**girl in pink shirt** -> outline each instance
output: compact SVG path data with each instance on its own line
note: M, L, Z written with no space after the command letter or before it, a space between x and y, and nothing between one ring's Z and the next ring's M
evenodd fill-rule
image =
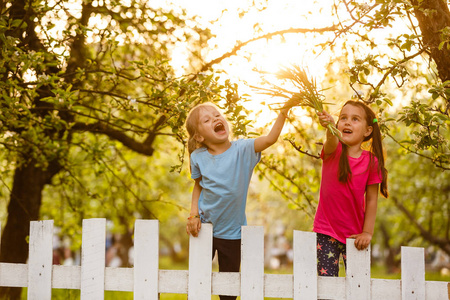
M362 250L368 247L373 235L377 205L378 191L385 197L388 197L387 182L387 172L384 165L384 160L381 134L378 122L373 111L361 101L347 101L342 108L336 126L342 134L342 142L328 131L321 155L323 162L319 204L316 212L313 231L317 233L318 274L322 276L339 276L339 256L342 255L346 263L346 238L355 238L355 248ZM328 113L324 111L318 114L321 125L325 127L330 123L334 125L334 118ZM362 143L371 140L370 151L362 150Z

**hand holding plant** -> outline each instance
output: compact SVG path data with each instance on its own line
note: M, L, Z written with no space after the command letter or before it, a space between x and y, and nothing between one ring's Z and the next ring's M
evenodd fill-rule
M295 106L305 106L313 108L317 113L321 113L324 111L325 97L321 92L323 90L318 90L314 78L309 79L306 71L295 65L291 68L284 68L277 73L277 78L289 81L300 91L296 92L293 92L273 84L267 83L271 85L270 89L254 87L253 88L260 90L262 94L278 97L283 97L288 99L280 109ZM332 122L328 122L325 127L342 142L341 133Z

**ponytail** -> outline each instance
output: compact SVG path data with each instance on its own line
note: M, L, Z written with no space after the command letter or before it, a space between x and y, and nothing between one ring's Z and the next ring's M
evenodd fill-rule
M351 178L351 171L348 159L348 150L347 145L343 144L342 145L342 151L339 163L339 168L338 177L340 182L345 183Z
M387 184L387 170L385 167L385 162L382 142L382 138L380 128L377 120L374 113L371 108L366 105L362 102L350 100L344 104L344 106L348 104L360 107L364 109L366 116L367 125L373 127L372 133L368 136L364 138L364 141L372 140L370 150L371 154L370 159L370 163L369 168L371 167L374 161L373 157L376 157L378 161L378 170L381 174L382 178L382 181L380 185L380 193L386 198L389 196ZM346 145L342 143L342 152L339 163L339 167L338 178L340 182L346 183L351 177L351 171L349 163L347 154L348 150Z
M189 155L198 148L201 147L201 143L200 145L195 138L197 131L199 119L200 105L193 107L189 113L187 117L185 126L188 133L188 139L187 146L189 154Z

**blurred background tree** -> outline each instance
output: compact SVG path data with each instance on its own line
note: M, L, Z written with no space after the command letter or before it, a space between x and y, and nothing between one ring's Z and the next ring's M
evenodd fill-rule
M185 135L182 127L189 108L199 102L208 101L219 103L233 124L236 137L245 136L250 126L267 115L255 109L250 111L248 87L242 74L231 74L229 66L249 67L265 46L295 40L299 47L306 39L317 42L303 53L327 58L328 63L319 74L320 84L325 87L329 111L336 114L341 104L355 92L376 110L385 136L391 197L380 201L375 240L387 253L385 260L391 267L398 259L397 252L401 245L434 246L450 254L449 192L450 146L449 122L450 94L450 14L446 1L327 1L327 24L319 29L291 27L271 31L263 28L262 19L273 3L265 0L244 2L242 9L223 12L249 21L255 34L246 41L237 40L213 59L206 60L207 54L216 50L209 43L214 36L211 31L174 4L156 8L146 1L68 1L50 2L11 0L0 5L0 94L0 158L2 213L3 228L0 261L24 263L28 254L27 240L30 220L54 219L63 236L71 237L73 248L79 247L82 218L103 217L114 221L113 231L121 234L127 247L131 246L134 219L139 218L158 218L162 223L161 239L176 259L183 259L183 252L177 252L175 242L187 243L184 224L190 201L191 184L184 146ZM269 232L279 220L289 229L310 230L318 199L321 163L318 157L325 131L317 125L315 112L299 108L293 110L284 140L266 152L256 171L263 184L254 181L248 208L249 224L267 225ZM173 54L181 47L187 51L186 62L182 75L172 66ZM2 289L12 299L19 296L20 289ZM319 15L302 11L305 20L313 20ZM251 128L257 135L267 128ZM255 78L263 78L267 75L254 72ZM269 182L274 191L263 188Z

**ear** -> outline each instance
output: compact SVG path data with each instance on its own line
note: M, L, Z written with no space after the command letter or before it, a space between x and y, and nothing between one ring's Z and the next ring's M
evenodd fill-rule
M194 136L194 138L198 143L202 143L204 140L204 139L200 134L196 133Z
M366 137L370 136L370 135L373 131L373 126L367 126L366 132L365 132L364 136Z

